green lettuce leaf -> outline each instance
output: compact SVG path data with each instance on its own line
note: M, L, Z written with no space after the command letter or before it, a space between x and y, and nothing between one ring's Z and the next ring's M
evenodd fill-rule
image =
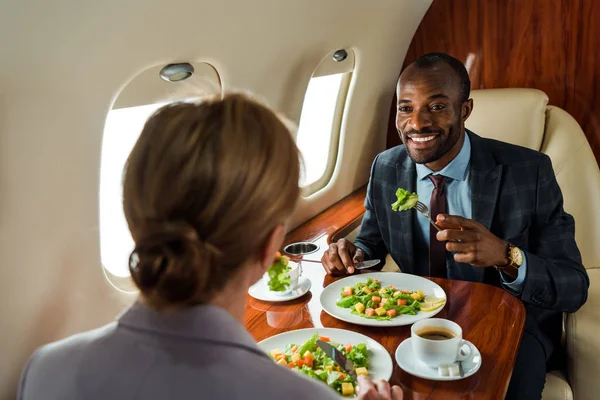
M276 261L275 261L268 271L269 280L268 285L270 290L274 291L281 292L285 291L291 284L291 280L288 271L292 269L287 264L287 259L283 257Z
M301 372L310 377L316 379L321 380L320 376L315 373L315 370L305 365L304 364L300 370Z
M339 307L345 308L349 308L351 307L355 304L359 302L359 300L357 296L351 295L353 296L349 296L341 298L336 304Z
M396 192L397 201L391 205L393 211L402 211L410 209L414 207L418 200L418 196L416 193L412 193L402 188L398 188Z
M316 333L299 348L298 353L302 356L304 355L306 351L311 351L311 353L314 353L317 348L316 342L319 338L319 335L320 334Z
M339 379L342 374L340 372L336 371L332 371L328 373L327 380L327 384L331 386Z
M357 315L364 318L370 319L374 319L380 321L388 321L392 318L386 315L380 316L377 315L369 316L363 313L358 313L356 310L352 309L351 312L352 314Z
M352 347L351 351L346 355L353 363L355 367L367 367L368 361L368 356L366 344L362 343Z

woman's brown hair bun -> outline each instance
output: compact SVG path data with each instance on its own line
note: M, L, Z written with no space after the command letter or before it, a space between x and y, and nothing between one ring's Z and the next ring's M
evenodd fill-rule
M131 275L147 303L156 308L173 308L210 302L215 293L222 289L243 266L255 261L273 229L287 219L295 207L300 191L298 184L300 168L298 149L288 128L273 111L245 95L229 94L222 97L205 98L197 102L174 103L161 108L147 121L127 161L123 186L123 204L125 216L135 244L130 260Z
M196 302L208 283L208 273L212 262L221 255L219 250L205 242L201 242L194 228L184 222L177 223L147 224L144 229L145 236L139 239L129 259L129 266L132 278L147 299L152 299L152 303L158 308L171 304L188 304ZM190 268L189 265L196 265L202 268Z

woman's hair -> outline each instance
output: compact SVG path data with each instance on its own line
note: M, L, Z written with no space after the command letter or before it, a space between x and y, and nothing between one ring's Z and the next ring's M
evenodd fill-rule
M149 118L127 161L124 177L123 203L125 216L135 244L129 263L131 274L147 303L157 309L179 307L205 303L248 261L257 256L274 228L292 213L299 195L299 152L289 130L273 111L242 94L230 94L223 97L206 98L198 102L182 102L164 106Z

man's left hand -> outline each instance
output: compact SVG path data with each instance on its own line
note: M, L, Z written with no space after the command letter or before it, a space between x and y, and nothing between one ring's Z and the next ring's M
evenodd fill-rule
M507 248L508 244L493 234L482 225L476 221L458 216L443 214L438 214L436 223L442 230L438 232L436 236L437 240L446 242L446 247L447 251L456 253L454 257L455 262L467 263L479 267L486 267L494 265L504 265L508 263L507 252Z

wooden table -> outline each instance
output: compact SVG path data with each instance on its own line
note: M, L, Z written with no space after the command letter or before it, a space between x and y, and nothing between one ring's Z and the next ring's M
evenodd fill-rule
M483 284L434 278L431 278L445 290L448 298L446 306L436 317L453 320L463 328L463 337L477 346L482 355L482 366L476 374L460 381L444 382L430 381L415 377L401 370L397 365L394 358L396 348L402 341L410 336L410 326L387 328L365 327L344 322L331 317L322 310L319 300L322 289L336 279L326 275L320 264L305 262L303 274L311 280L312 286L310 292L298 299L283 303L270 303L256 300L249 296L246 307L245 326L255 339L259 341L280 333L303 328L320 327L340 328L362 333L381 343L389 352L394 362L394 371L390 382L403 387L406 399L503 399L510 379L525 322L525 311L523 303L504 290ZM305 257L318 261L327 245L326 238L321 238L321 252Z

